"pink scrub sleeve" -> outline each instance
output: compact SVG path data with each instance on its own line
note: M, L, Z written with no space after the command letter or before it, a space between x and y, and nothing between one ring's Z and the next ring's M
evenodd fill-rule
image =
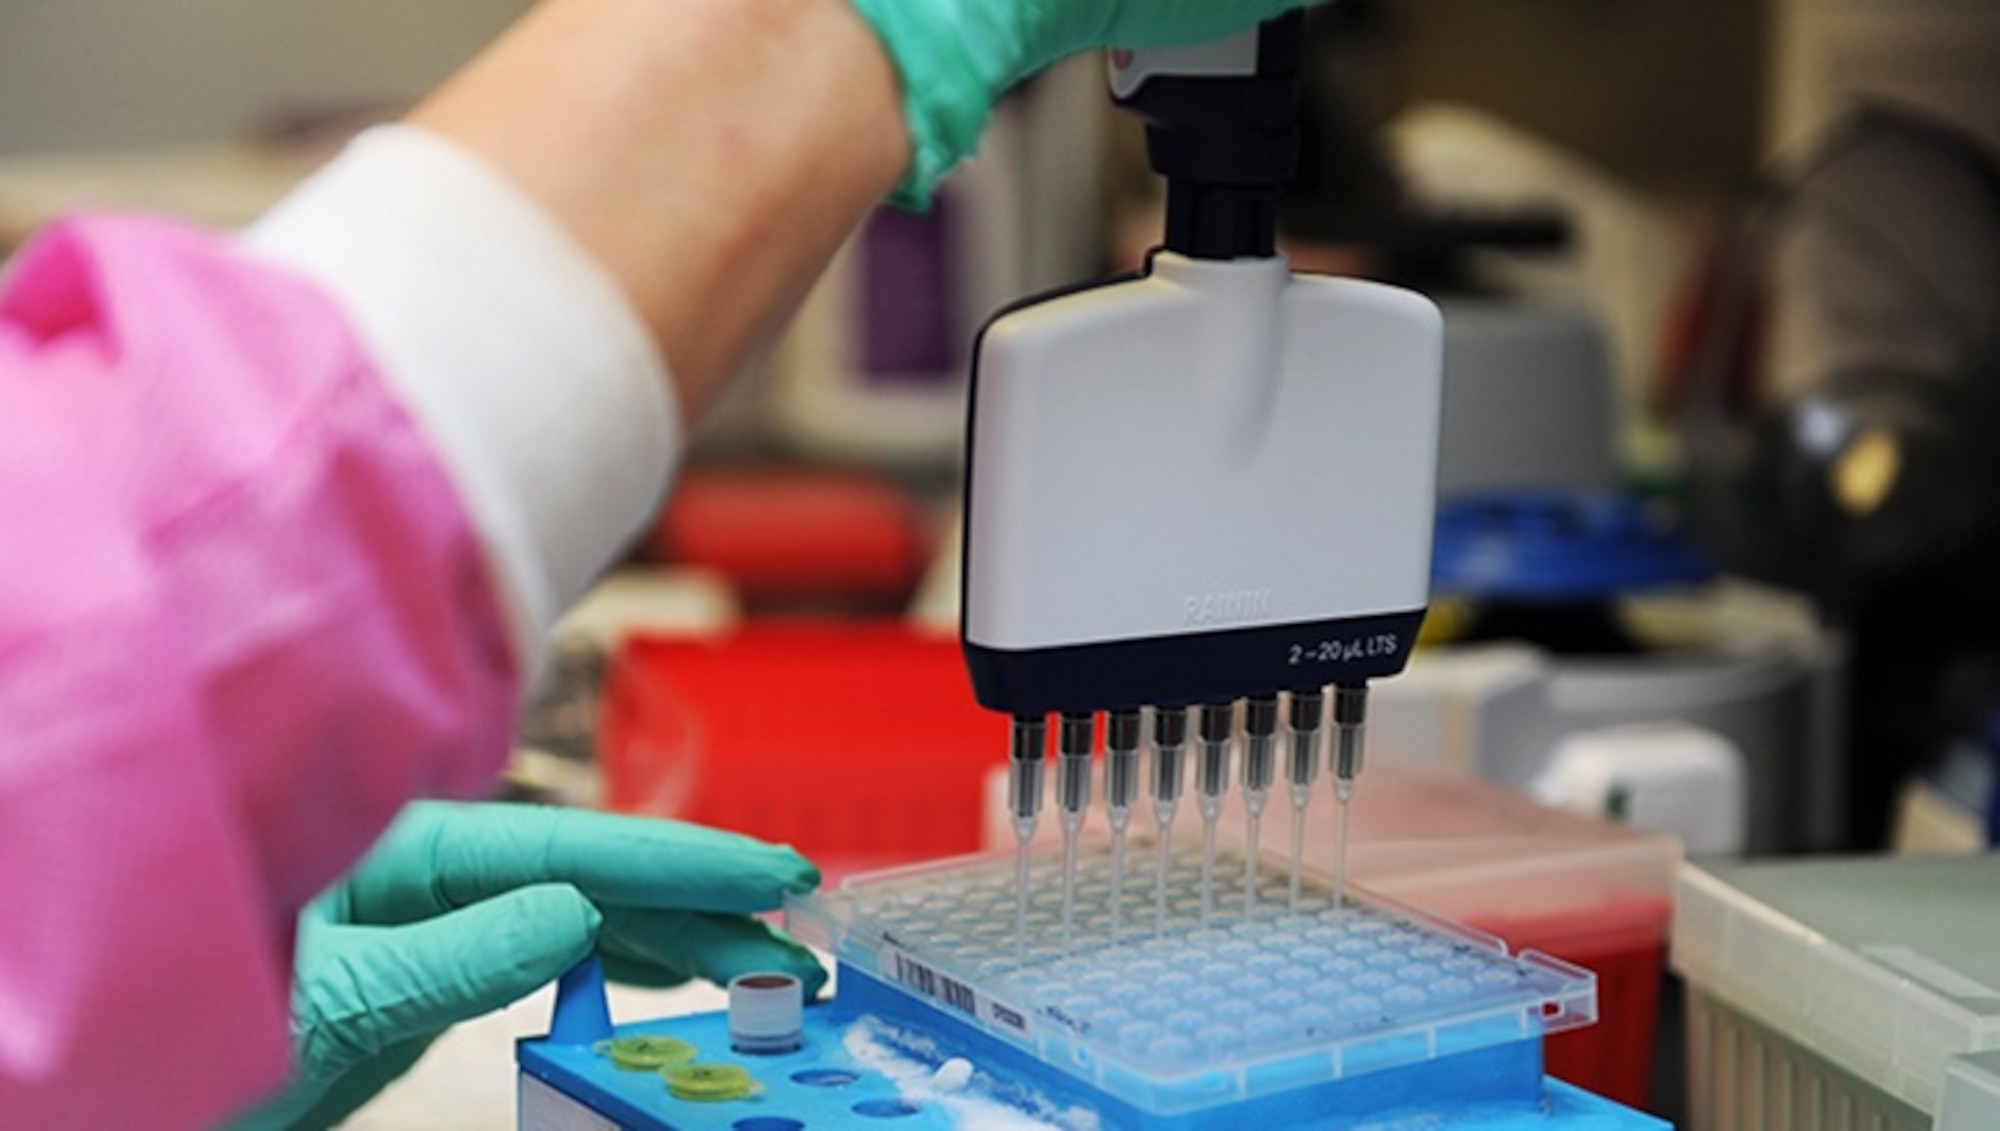
M514 649L481 541L447 474L330 299L289 273L216 237L141 219L101 218L59 224L17 257L0 292L0 1128L203 1126L283 1081L292 920L299 905L357 856L409 795L471 795L488 785L506 751L517 681Z

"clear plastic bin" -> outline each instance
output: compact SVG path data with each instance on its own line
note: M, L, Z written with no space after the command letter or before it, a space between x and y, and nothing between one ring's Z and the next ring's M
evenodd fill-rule
M1689 982L1689 1113L1693 1131L1817 1131L1850 1127L1910 1131L1931 1128L1954 1056L2000 1048L2000 856L1957 858L1862 858L1777 862L1683 869L1672 936L1673 965Z
M1955 1057L1947 1068L1937 1121L1938 1131L1989 1131L2000 1126L2000 1051Z

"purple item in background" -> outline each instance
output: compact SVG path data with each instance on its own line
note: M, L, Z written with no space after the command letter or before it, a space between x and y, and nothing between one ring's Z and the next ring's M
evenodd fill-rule
M858 313L862 378L866 384L914 387L945 385L959 377L969 344L958 323L960 275L955 260L956 209L952 194L940 193L929 212L921 215L886 209L879 210L868 223L860 245L860 307Z

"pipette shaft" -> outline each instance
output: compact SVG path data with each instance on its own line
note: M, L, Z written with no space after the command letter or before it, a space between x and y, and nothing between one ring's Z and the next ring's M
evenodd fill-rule
M1364 739L1368 691L1365 685L1344 685L1336 688L1334 695L1334 719L1336 742L1333 767L1337 790L1344 802L1351 794L1355 781L1364 766Z
M1293 816L1288 895L1289 905L1296 910L1301 898L1303 853L1307 809L1319 767L1319 749L1324 710L1324 694L1294 692L1290 698L1288 720L1290 736L1287 764L1287 776Z
M1105 792L1108 821L1113 831L1113 884L1111 904L1113 934L1122 930L1127 834L1132 808L1139 790L1139 756L1141 741L1141 713L1137 710L1115 710L1107 716Z
M1164 929L1167 912L1167 878L1171 863L1172 826L1185 781L1185 757L1188 723L1186 708L1157 708L1154 717L1154 757L1152 782L1157 843L1157 865L1155 895L1155 923L1157 928Z
M1321 693L1295 693L1290 697L1288 717L1290 736L1287 764L1287 776L1293 807L1302 810L1308 805L1311 789L1317 780L1319 765L1319 747L1324 715L1324 699Z
M1067 713L1062 716L1060 729L1057 789L1058 803L1066 834L1073 835L1081 826L1090 803L1092 791L1091 774L1091 760L1095 744L1096 719L1093 713Z
M1025 948L1029 892L1030 859L1033 838L1043 800L1046 744L1046 720L1040 717L1023 716L1015 718L1012 728L1009 767L1009 798L1010 814L1017 841L1016 879L1017 891L1016 940L1018 951Z
M1139 791L1139 756L1141 741L1141 716L1138 710L1122 710L1109 713L1107 729L1105 793L1108 819L1115 832L1122 832L1127 825Z
M1073 914L1077 869L1078 840L1091 797L1091 761L1096 739L1096 718L1095 713L1064 713L1060 725L1057 790L1063 836L1062 919L1064 946L1068 945L1073 935Z
M1010 812L1017 838L1024 841L1032 839L1043 803L1046 741L1046 721L1040 718L1018 717L1013 722L1009 769L1009 800Z
M1154 740L1155 758L1151 777L1156 821L1162 829L1170 828L1184 788L1186 743L1188 728L1188 714L1186 708L1159 708L1154 715Z
M1206 705L1200 709L1200 748L1197 770L1198 802L1205 821L1213 821L1219 817L1222 804L1228 790L1234 725L1234 704Z
M1246 915L1254 909L1257 871L1260 853L1261 819L1275 774L1279 712L1278 697L1274 694L1250 697L1246 702L1244 727L1245 738L1242 774L1245 807L1247 816L1244 873L1244 902Z
M1352 815L1351 804L1357 778L1363 767L1367 692L1365 685L1340 685L1334 691L1334 717L1336 748L1333 756L1335 788L1339 807L1340 824L1335 859L1334 894L1337 906L1345 900L1349 835Z
M1245 703L1245 753L1242 766L1242 783L1246 792L1246 803L1253 812L1261 813L1275 775L1279 710L1278 696L1254 696Z
M1201 899L1201 915L1205 923L1212 909L1213 879L1217 827L1230 776L1230 754L1234 725L1234 704L1217 704L1202 707L1200 711L1200 750L1197 767L1198 802L1203 822L1203 841Z

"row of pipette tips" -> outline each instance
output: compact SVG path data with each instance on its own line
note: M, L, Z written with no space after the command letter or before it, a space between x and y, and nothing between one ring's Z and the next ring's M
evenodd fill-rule
M1062 833L1062 931L1065 947L1073 937L1078 845L1092 798L1092 771L1097 742L1097 712L1071 712L1059 716L1056 793ZM1017 845L1016 939L1026 948L1032 842L1043 804L1048 722L1044 715L1015 718L1010 753L1009 804ZM1262 816L1276 775L1281 697L1273 694L1247 697L1241 713L1241 781L1247 818L1243 894L1246 914L1255 906ZM1198 732L1196 771L1198 803L1203 823L1201 906L1204 923L1213 912L1217 827L1231 780L1231 762L1239 731L1236 703L1194 707ZM1286 695L1287 758L1286 779L1294 816L1288 900L1296 908L1300 897L1305 816L1318 775L1327 693L1323 690ZM1128 828L1138 794L1144 713L1138 708L1105 712L1105 807L1113 837L1114 873L1123 880ZM1172 851L1172 826L1185 787L1189 707L1152 709L1152 786L1161 886L1155 903L1164 908L1166 863ZM1334 866L1335 904L1344 896L1348 814L1355 778L1362 767L1366 698L1365 685L1333 687L1334 745L1328 756L1341 815ZM1113 932L1122 927L1122 898L1113 905Z

